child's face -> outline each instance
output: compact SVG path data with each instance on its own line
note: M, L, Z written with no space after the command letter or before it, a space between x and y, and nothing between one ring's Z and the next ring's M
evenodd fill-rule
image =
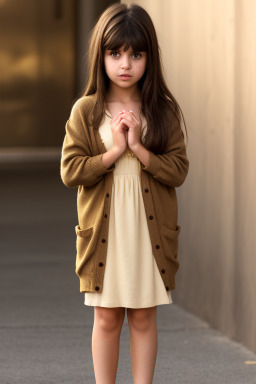
M138 82L145 72L147 59L147 52L133 52L131 47L125 52L122 47L121 49L114 51L109 50L105 50L104 56L104 60L105 70L110 80L117 85L122 88L128 88L132 86ZM122 77L121 74L127 74L131 77Z

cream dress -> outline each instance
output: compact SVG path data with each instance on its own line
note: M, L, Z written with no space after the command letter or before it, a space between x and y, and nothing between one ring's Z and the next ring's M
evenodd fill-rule
M108 244L105 272L102 292L85 292L84 304L91 306L141 308L150 307L163 304L168 304L172 303L171 292L166 290L153 254L140 182L140 161L128 147L126 151L115 163L115 168L113 174L112 194L110 210ZM108 151L113 145L112 133L110 124L111 118L107 110L99 129L99 133ZM146 122L143 116L142 121Z

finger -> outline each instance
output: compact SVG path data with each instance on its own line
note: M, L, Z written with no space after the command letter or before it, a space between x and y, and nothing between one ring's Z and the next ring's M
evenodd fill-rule
M137 123L140 124L140 122L135 115L132 110L129 110L130 115L134 118Z
M129 122L129 126L132 122L130 119L122 117L120 122L128 124Z
M111 123L115 125L115 126L119 124L120 123L120 119L123 117L121 113L120 113L114 118L116 119L113 119Z
M136 120L134 121L138 124L140 124L140 122L135 115L132 110L128 110L130 111L123 111L123 113L130 117L134 120Z
M120 118L121 112L119 112L111 121L111 123L114 123L118 118L119 116Z
M128 114L122 114L121 117L122 118L126 119L131 122L134 122L134 120L132 116Z
M131 121L132 123L133 119L132 115L127 112L120 112L118 116L117 115L117 120L120 119L125 118Z

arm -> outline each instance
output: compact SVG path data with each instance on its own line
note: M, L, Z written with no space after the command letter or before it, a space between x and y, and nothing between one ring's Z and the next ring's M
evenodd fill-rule
M142 169L148 172L152 175L154 179L168 186L173 187L179 187L184 181L187 175L189 167L189 161L187 157L185 144L180 126L178 120L176 120L168 144L166 153L155 155L152 151L148 150L140 143L132 150L143 164Z
M112 164L110 168L106 168L102 160L103 153L95 156L91 156L89 143L86 134L87 127L82 114L82 109L84 100L79 99L73 106L70 117L66 124L65 129L66 133L64 139L61 155L61 178L64 184L68 187L75 187L81 185L89 187L100 181L106 173L112 172L116 164Z

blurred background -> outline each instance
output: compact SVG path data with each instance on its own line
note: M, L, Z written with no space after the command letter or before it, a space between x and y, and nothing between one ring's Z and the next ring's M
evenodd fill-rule
M170 89L182 108L188 129L188 142L187 151L191 168L183 186L177 189L179 205L179 222L182 228L179 250L181 266L177 276L177 288L173 293L174 303L205 321L231 339L240 342L256 353L256 277L255 238L256 218L255 189L256 95L256 2L252 0L241 1L199 0L139 0L135 2L144 7L153 19L159 40L165 76ZM54 322L65 325L68 319L74 322L71 310L75 305L84 316L83 297L79 292L79 281L74 272L75 262L75 227L77 223L76 200L77 189L66 189L60 178L60 152L65 133L65 124L74 101L81 95L87 79L86 54L88 35L98 17L108 5L118 1L96 0L0 0L0 186L1 216L0 271L1 327L25 325L35 317L36 322L45 326Z
M21 2L16 0L0 0L0 42L1 46L0 75L0 107L1 127L0 134L1 152L3 163L5 154L11 162L11 157L30 155L36 158L40 155L57 160L59 155L59 150L63 140L63 126L68 118L73 101L79 96L87 80L86 61L85 55L87 47L88 35L99 15L112 1L68 0L47 0L42 2L34 0L26 0Z

